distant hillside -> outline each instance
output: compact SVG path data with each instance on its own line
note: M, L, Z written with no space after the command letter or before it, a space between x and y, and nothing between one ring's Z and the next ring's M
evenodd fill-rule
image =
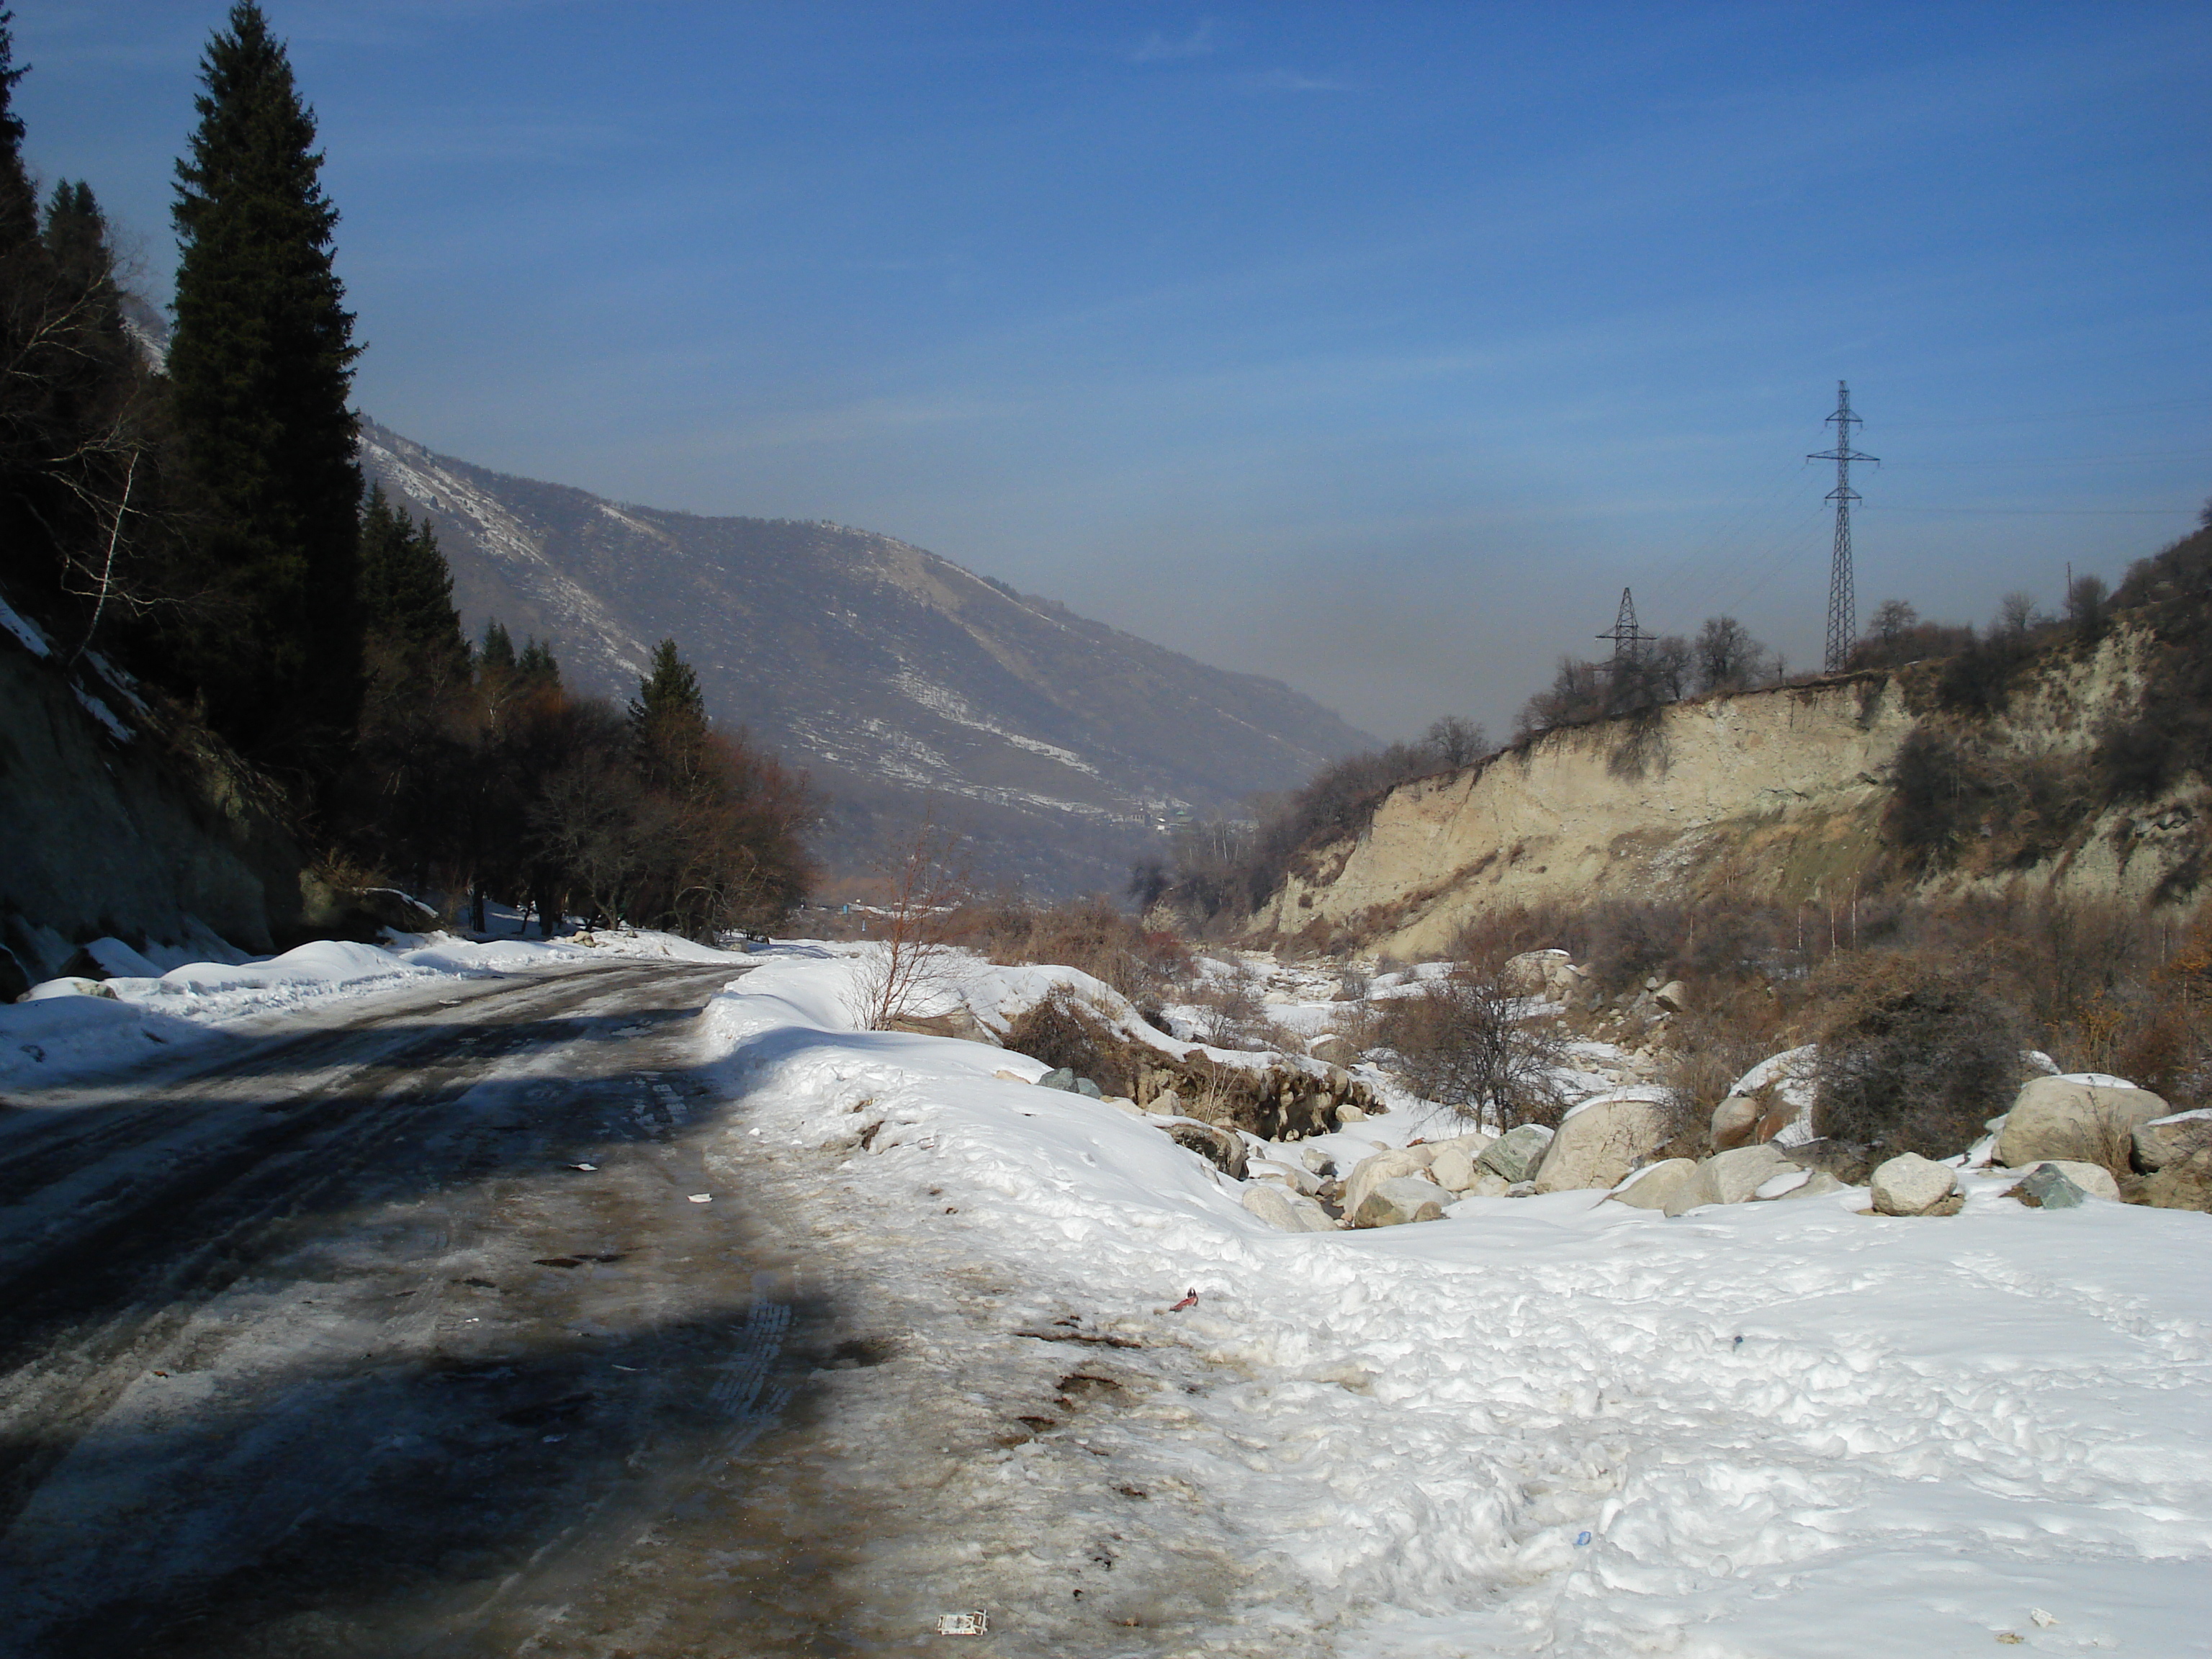
M2139 566L2121 597L2138 601L2088 640L2053 625L2041 640L1983 641L1957 656L1675 702L1649 714L1558 728L1468 767L1393 787L1358 830L1306 846L1243 929L1250 942L1381 950L1408 959L1439 952L1463 924L1488 912L1622 899L1699 907L1735 897L1833 913L1875 894L2112 901L2153 906L2196 903L2212 878L2212 615L2205 605L2212 532Z
M489 617L552 641L571 684L622 696L631 693L653 642L673 635L696 668L711 710L810 769L836 804L822 850L839 873L866 872L912 831L925 811L969 833L979 876L1023 880L1041 894L1120 886L1133 857L1155 845L1160 823L1299 782L1322 761L1372 744L1373 739L1277 681L1218 670L981 577L933 554L881 535L829 524L708 517L616 504L576 489L507 477L439 455L373 422L364 422L364 464L392 496L434 523L455 572L456 596L472 631Z

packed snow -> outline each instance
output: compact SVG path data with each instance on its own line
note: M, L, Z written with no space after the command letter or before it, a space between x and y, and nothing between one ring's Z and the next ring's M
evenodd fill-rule
M1672 1219L1590 1191L1458 1201L1441 1221L1355 1232L1279 1232L1243 1208L1241 1188L1127 1107L1031 1085L1042 1065L979 1043L854 1029L854 983L869 946L779 947L713 1002L703 1022L747 1136L846 1151L834 1196L860 1241L887 1215L950 1214L976 1261L1020 1289L1003 1314L1016 1323L1073 1308L1133 1362L1172 1352L1211 1379L1081 1443L1097 1459L1146 1458L1235 1517L1279 1603L1239 1615L1282 1631L1282 1650L1401 1659L1480 1655L1948 1656L2005 1644L2045 1653L2212 1654L2212 1217L2092 1200L2067 1211L2023 1208L1998 1178L1963 1174L1964 1211L1942 1219L1872 1215L1864 1188L1788 1202L1709 1206ZM1070 1512L1035 1445L1006 1449L972 1478L1001 1483L1004 1540L948 1539L947 1550L1002 1549L1010 1587L1033 1556L1023 1537ZM1433 1129L1406 1109L1271 1156L1291 1165L1310 1146L1349 1158ZM977 968L977 1003L1002 1003L1021 977L1079 975Z

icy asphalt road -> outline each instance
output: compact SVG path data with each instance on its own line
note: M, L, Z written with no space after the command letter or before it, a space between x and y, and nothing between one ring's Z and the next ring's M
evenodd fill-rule
M1018 1277L975 1258L950 1203L877 1213L852 1188L848 1144L792 1146L745 1127L757 1109L693 1016L743 968L649 963L434 981L257 1020L258 1044L115 1083L18 1092L0 1107L0 1655L50 1659L538 1655L595 1659L858 1654L1280 1656L1309 1651L1310 1635L1242 1615L1272 1597L1253 1544L1151 1442L1214 1376L1179 1349L1089 1334L1081 1306L1036 1310ZM985 1605L1021 1615L981 1640L934 1636L937 1614Z
M706 1177L698 1147L708 1090L694 1073L693 1015L735 970L659 963L437 984L370 998L307 1035L267 1040L215 1070L15 1097L0 1117L0 1652L34 1656L807 1652L836 1618L810 1581L819 1567L792 1531L814 1528L739 1455L776 1423L797 1379L818 1362L786 1260L737 1194Z

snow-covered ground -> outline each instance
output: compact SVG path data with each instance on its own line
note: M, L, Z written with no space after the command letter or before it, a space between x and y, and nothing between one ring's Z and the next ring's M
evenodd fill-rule
M515 937L474 941L444 933L389 935L388 946L333 940L313 941L270 958L249 958L227 950L222 960L185 961L167 967L116 939L97 939L86 948L113 976L102 981L56 980L36 986L24 1002L0 1006L0 1088L94 1074L163 1053L213 1047L251 1024L265 1035L268 1017L429 978L528 973L597 959L621 957L702 963L745 960L741 955L705 947L676 935L643 930L611 929L544 940Z
M1208 1381L1085 1423L1079 1445L1108 1468L1126 1458L1207 1498L1258 1559L1273 1604L1241 1611L1237 1650L1401 1658L1452 1655L1948 1656L2010 1644L2044 1653L2212 1654L2212 1217L2091 1201L2073 1211L2030 1211L1971 1176L1962 1214L1905 1220L1868 1214L1863 1188L1800 1202L1711 1207L1671 1219L1586 1193L1460 1201L1443 1221L1369 1231L1285 1234L1244 1211L1237 1184L1122 1108L1028 1085L1042 1066L979 1044L852 1029L857 947L780 947L714 1002L702 1023L727 1091L747 1106L732 1135L848 1151L823 1200L860 1243L891 1218L948 1217L976 1265L1012 1287L999 1316L1016 1326L1073 1322L1133 1364L1170 1352ZM1032 1542L1073 1522L1063 1476L1035 1443L1002 1449L973 1470L1004 1538L947 1537L948 1564L999 1549L1008 1596L1048 1593L1022 1579ZM1403 1140L1423 1127L1399 1110L1318 1143L1343 1155ZM958 1360L957 1334L921 1332L915 1342ZM1254 1623L1280 1632L1279 1646L1250 1649ZM1150 1504L1144 1524L1170 1528L1178 1512Z

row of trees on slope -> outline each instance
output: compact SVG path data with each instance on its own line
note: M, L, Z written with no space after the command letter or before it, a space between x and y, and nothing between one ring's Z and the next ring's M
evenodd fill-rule
M87 184L63 180L42 206L24 163L9 15L0 11L0 554L9 592L50 620L74 659L91 650L126 666L284 785L305 830L329 854L418 886L454 892L530 895L549 918L568 908L693 932L763 924L797 903L811 875L800 838L817 811L805 781L708 719L690 670L665 641L628 711L565 689L550 647L530 641L520 654L495 625L472 650L453 606L451 574L428 528L363 487L350 386L359 349L332 258L337 213L322 189L314 118L259 6L240 0L204 55L197 126L177 169L175 322L164 359L133 319L101 211Z

